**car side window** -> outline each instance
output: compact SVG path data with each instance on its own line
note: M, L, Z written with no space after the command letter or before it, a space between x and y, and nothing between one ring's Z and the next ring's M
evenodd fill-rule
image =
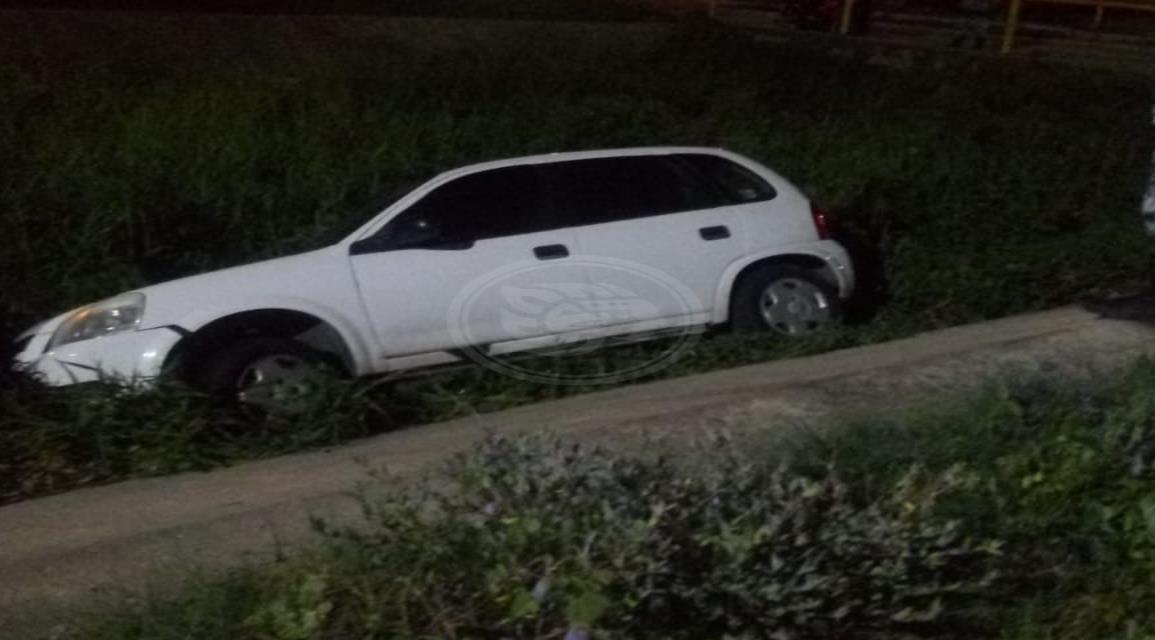
M676 158L692 166L721 191L727 199L729 204L738 204L770 200L777 195L773 187L755 173L737 163L723 157L707 154L677 154Z
M543 164L539 168L546 177L556 218L554 226L574 226L624 220L714 207L726 204L724 196L692 170L673 161L667 156L628 156L567 161Z
M528 166L515 166L484 171L460 177L434 189L389 222L381 232L389 245L397 248L445 242L471 241L529 233L541 229L540 215L543 208L543 191L540 180L533 168Z

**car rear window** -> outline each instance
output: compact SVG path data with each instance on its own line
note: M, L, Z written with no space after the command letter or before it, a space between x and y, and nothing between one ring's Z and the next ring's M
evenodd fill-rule
M777 195L775 189L758 175L737 163L722 157L708 154L676 154L676 158L692 166L723 194L730 204L737 204L771 200Z

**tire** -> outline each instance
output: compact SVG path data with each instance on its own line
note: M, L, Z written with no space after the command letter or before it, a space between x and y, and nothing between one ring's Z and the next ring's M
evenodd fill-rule
M251 337L237 340L215 351L193 372L190 382L195 387L250 414L263 415L294 415L305 411L310 393L328 377L333 377L337 372L324 355L294 340L274 337ZM262 376L269 384L260 384Z
M752 271L742 276L731 296L731 325L735 331L745 333L770 332L789 337L804 337L826 329L838 323L842 316L842 305L836 289L810 270L791 265L770 264L755 267Z

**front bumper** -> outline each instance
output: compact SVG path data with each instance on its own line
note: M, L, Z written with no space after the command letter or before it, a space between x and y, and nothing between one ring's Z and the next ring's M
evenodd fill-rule
M60 386L101 381L128 384L134 386L146 385L161 374L168 354L181 338L181 334L171 328L164 327L154 329L125 332L59 346L51 351L45 350L52 333L45 331L35 334L24 343L24 349L14 357L13 369L51 386Z

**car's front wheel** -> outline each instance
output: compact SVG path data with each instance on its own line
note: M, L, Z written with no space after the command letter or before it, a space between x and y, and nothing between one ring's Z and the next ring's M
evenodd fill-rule
M195 371L192 377L193 384L207 393L248 411L268 415L296 415L304 412L316 398L319 391L336 373L336 369L321 353L290 339L271 337L252 337L238 340L214 352Z
M772 332L791 337L802 337L828 328L840 321L842 309L837 291L827 282L811 271L797 266L780 264L759 266L744 276L736 286L732 297L731 320L733 328L740 332Z

